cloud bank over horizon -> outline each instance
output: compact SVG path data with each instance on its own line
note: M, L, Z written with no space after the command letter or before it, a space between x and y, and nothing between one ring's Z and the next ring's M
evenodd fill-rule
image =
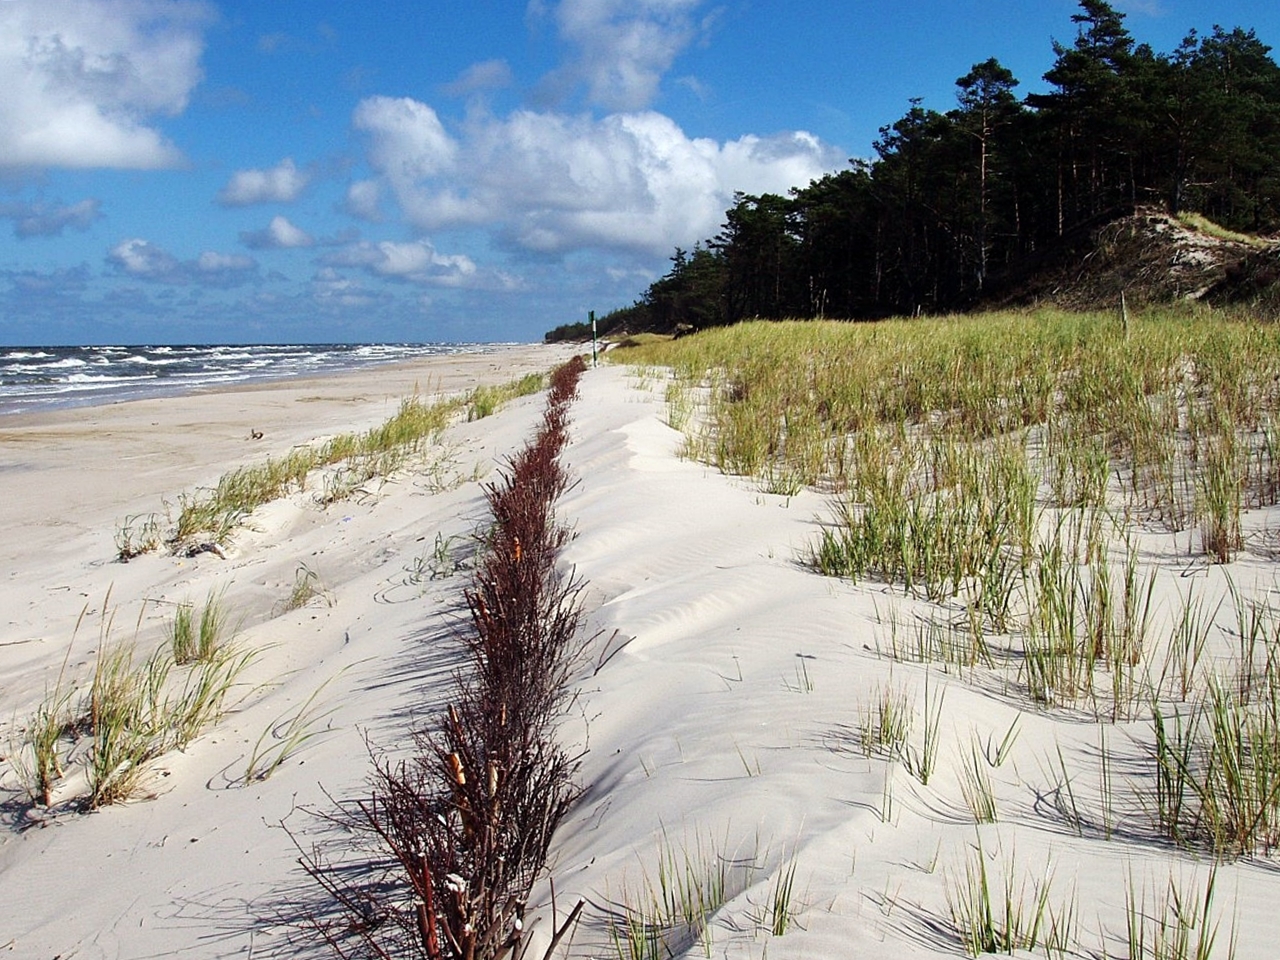
M194 259L183 261L155 244L139 238L130 238L119 243L108 252L106 261L122 274L135 279L180 286L191 285L224 288L239 286L255 279L259 266L252 258L209 251L202 252Z
M73 204L49 203L41 201L0 204L0 218L13 221L14 235L20 239L36 237L58 237L69 227L81 231L86 230L101 217L101 202L96 199L86 199Z

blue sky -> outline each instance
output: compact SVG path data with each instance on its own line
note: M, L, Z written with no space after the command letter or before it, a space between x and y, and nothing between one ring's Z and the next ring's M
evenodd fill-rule
M1020 94L1043 88L1054 40L1071 43L1075 0L853 0L815 4L774 0L463 0L366 4L332 0L0 0L0 344L533 340L555 325L631 303L667 266L672 251L716 234L735 190L781 192L871 153L878 129L902 116L913 96L939 111L954 106L954 81L975 63L995 55L1021 80ZM1137 40L1170 52L1189 29L1243 26L1280 48L1280 5L1273 1L1126 0L1114 3Z

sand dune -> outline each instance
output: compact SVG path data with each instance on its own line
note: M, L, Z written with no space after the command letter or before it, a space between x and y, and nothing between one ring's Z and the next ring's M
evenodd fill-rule
M647 902L664 856L677 874L718 875L725 886L705 924L667 931L674 952L721 957L919 957L963 954L950 914L981 847L995 885L1009 872L1018 898L1031 904L1034 884L1049 883L1048 901L1081 955L1125 956L1126 890L1136 890L1151 915L1161 914L1169 882L1200 891L1210 864L1155 840L1142 796L1150 779L1146 720L1098 725L1068 711L1034 709L1016 688L1016 668L958 675L883 656L891 621L911 622L914 606L896 590L818 577L800 562L828 506L814 491L784 498L678 457L681 436L665 424L661 387L605 366L585 374L564 461L577 480L557 510L575 534L562 559L587 581L586 608L595 639L563 737L585 748L581 800L557 834L551 866L559 917L580 897L589 903L569 955L616 956L608 924ZM418 377L444 389L551 365L566 354L541 349L443 361L450 372L407 371L392 381L372 372L305 385L138 404L0 425L0 522L7 575L0 585L0 715L11 738L56 677L70 643L69 670L82 681L93 666L108 588L116 638L136 636L140 646L159 643L173 605L220 589L243 620L241 642L258 652L234 709L202 738L155 763L147 798L88 814L30 807L7 769L6 831L0 837L0 942L21 957L269 956L287 949L318 892L297 866L295 843L341 843L313 813L361 793L368 770L367 742L394 753L414 718L439 707L452 667L449 638L466 572L439 565L439 544L459 559L484 512L477 480L527 437L542 410L539 397L516 401L495 417L452 427L429 464L323 510L301 494L257 511L225 558L148 555L125 564L111 562L114 525L234 466L328 433L371 425L388 415ZM1235 927L1239 958L1274 956L1272 905L1280 886L1270 859L1223 865L1217 874L1218 957ZM865 748L863 726L886 690L904 699L915 720L907 741L919 749L926 703L940 704L937 768L926 786L900 762ZM264 733L299 712L314 694L314 736L267 779L244 781L245 767ZM1158 604L1166 617L1192 582L1213 602L1227 590L1224 568L1183 566L1160 573ZM965 795L965 767L977 748L997 812L996 822L977 826ZM278 610L302 563L315 574L325 593L291 613ZM1232 565L1236 583L1269 590L1270 566L1254 559ZM539 885L535 940L550 931L550 884ZM778 936L776 890L794 867L794 886Z

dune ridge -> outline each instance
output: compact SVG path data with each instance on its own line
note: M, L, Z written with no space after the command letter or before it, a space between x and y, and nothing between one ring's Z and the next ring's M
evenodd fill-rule
M560 565L583 580L584 635L594 638L575 676L576 708L558 728L562 744L583 755L576 779L583 791L554 835L526 917L528 956L539 956L579 899L582 919L554 955L581 957L664 955L747 957L934 957L1022 942L1038 916L1037 954L1128 956L1130 919L1139 921L1151 957L1161 921L1173 922L1172 894L1201 906L1211 875L1215 894L1205 919L1185 910L1190 943L1216 929L1215 957L1270 957L1276 875L1266 852L1213 865L1213 857L1158 839L1145 720L1105 723L1066 708L1034 708L996 672L967 674L887 655L923 621L918 602L889 585L818 576L805 560L832 512L829 497L810 488L774 493L758 479L729 476L681 456L687 438L671 426L665 378L654 371L605 366L585 372L568 429L564 466L576 479L556 510L572 532ZM409 470L362 496L321 510L297 495L256 511L226 558L147 556L125 565L109 564L112 503L89 534L16 553L26 564L4 583L11 612L0 641L4 717L20 717L61 663L76 615L88 600L87 627L72 646L71 669L89 667L106 584L116 597L150 597L141 635L158 640L173 604L222 585L248 615L240 640L259 650L255 690L207 734L155 765L154 797L86 815L45 817L21 804L6 769L8 831L0 848L0 892L8 908L1 937L18 955L103 957L327 955L316 941L298 938L324 895L296 864L297 848L332 841L331 804L368 793L368 742L407 745L414 723L450 697L472 535L485 520L477 463L490 471L535 431L542 398L529 396L480 421L451 425L439 450L459 483L439 484ZM1198 562L1160 579L1154 606L1168 619L1192 583L1211 611L1233 582L1243 595L1265 599L1273 581L1266 558L1243 553L1231 566ZM265 779L244 781L245 762L263 731L282 730L310 703L317 705L316 736ZM325 588L300 609L271 616L302 560ZM973 914L981 882L1024 909L1021 918ZM1157 534L1145 542L1155 557L1177 557ZM926 784L918 773L930 741L935 754ZM975 823L980 802L993 805L994 822ZM132 627L137 608L116 615Z

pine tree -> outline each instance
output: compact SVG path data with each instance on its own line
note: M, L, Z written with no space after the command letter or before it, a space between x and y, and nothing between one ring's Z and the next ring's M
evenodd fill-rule
M1079 31L1073 46L1067 47L1054 40L1055 64L1043 77L1057 88L1055 92L1028 98L1057 134L1057 231L1060 236L1068 226L1101 212L1128 193L1132 200L1130 133L1125 121L1133 116L1133 40L1124 24L1124 16L1102 0L1080 0L1081 13L1071 16Z
M992 58L973 66L969 73L957 79L959 111L954 119L960 130L975 140L977 151L977 166L976 207L973 230L973 259L975 263L977 292L981 292L986 282L989 250L989 230L991 223L990 199L993 163L999 157L993 157L997 133L1011 124L1021 108L1013 92L1018 83L1011 72Z

